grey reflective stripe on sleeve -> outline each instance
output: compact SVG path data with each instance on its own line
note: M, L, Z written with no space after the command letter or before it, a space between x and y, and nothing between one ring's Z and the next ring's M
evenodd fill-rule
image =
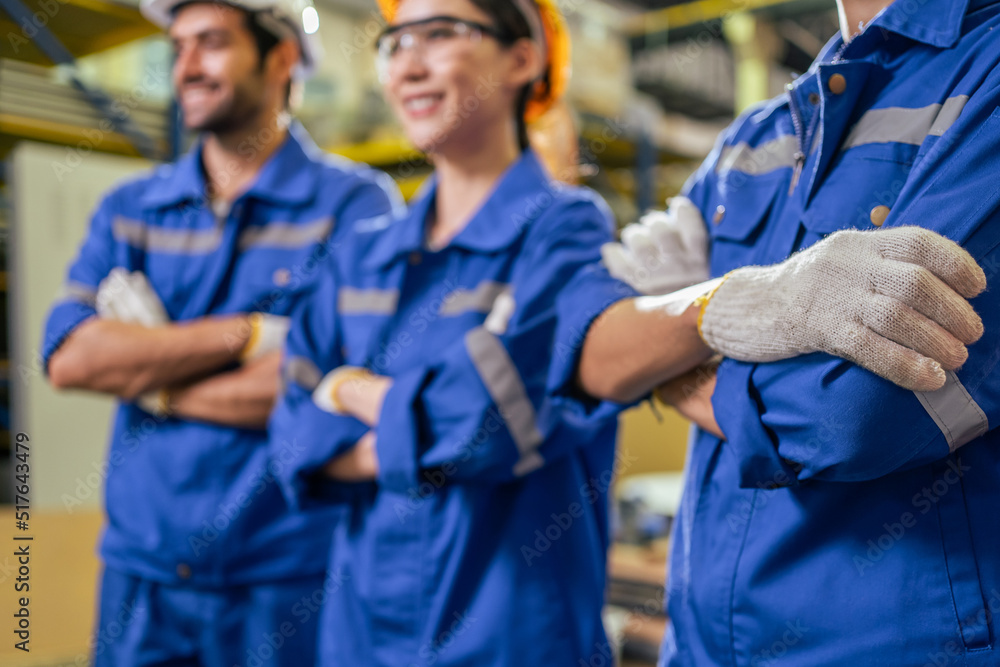
M286 383L293 382L297 384L308 391L312 391L318 386L322 379L322 375L318 368L312 361L307 358L299 356L292 356L287 361L284 368L283 377Z
M496 299L508 289L508 284L491 281L482 281L474 290L456 289L443 298L443 304L439 311L441 316L453 316L468 312L489 313L492 309Z
M798 151L798 139L793 135L784 135L753 148L744 142L731 146L724 147L716 167L716 172L736 171L750 175L760 175L771 172L784 167L794 167L795 155Z
M357 315L362 314L395 314L399 295L398 289L364 289L345 287L338 291L337 311L341 314Z
M913 392L944 435L951 453L973 440L985 434L989 429L988 418L968 392L954 372L947 372L945 385L940 389L933 392Z
M333 226L333 218L327 217L312 222L300 224L286 223L269 223L265 225L248 227L241 234L238 243L239 249L244 250L251 247L289 248L297 248L319 242L326 238Z
M928 136L942 136L957 119L968 100L968 95L949 98L943 105L938 103L918 108L894 107L870 110L863 115L852 129L844 143L842 149L875 143L904 143L920 146Z
M96 305L96 301L97 289L87 285L73 281L68 281L62 287L56 300L70 300L80 302L90 306Z
M514 467L514 473L520 476L541 465L541 459L536 450L544 439L538 428L536 415L519 374L509 355L497 337L479 326L466 333L465 345L479 376L497 407L520 453L520 459Z
M220 245L222 237L222 228L218 226L211 229L196 230L190 229L171 229L149 226L142 222L128 219L118 215L112 222L112 232L115 239L131 246L155 252L183 254L191 254L212 252Z

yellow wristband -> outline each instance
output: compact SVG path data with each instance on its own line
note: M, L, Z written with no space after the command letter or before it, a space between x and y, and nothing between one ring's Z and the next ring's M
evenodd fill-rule
M170 393L169 389L164 387L156 391L155 402L152 407L156 417L166 417L172 414L170 402Z
M264 316L260 312L255 312L247 315L247 321L250 327L250 332L247 340L240 353L239 358L241 362L245 362L253 352L254 348L258 345L261 333Z
M329 397L336 412L341 413L347 413L348 411L339 399L337 393L340 387L345 383L351 380L360 379L368 379L371 372L364 368L349 366L343 366L338 369L329 386Z
M709 291L695 298L691 304L699 309L696 326L699 335L703 341L707 343L702 332L702 326L704 314L708 304L711 299L734 271L730 271L722 277L714 287Z

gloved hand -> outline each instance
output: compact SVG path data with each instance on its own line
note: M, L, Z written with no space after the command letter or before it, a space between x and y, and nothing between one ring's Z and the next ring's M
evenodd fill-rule
M968 355L965 346L978 340L983 332L982 321L967 301L986 288L985 274L971 256L957 244L931 231L916 227L902 227L876 231L842 230L774 266L746 267L731 272L709 293L700 298L699 332L711 348L732 359L754 362L768 362L819 351L845 358L909 390L930 391L942 387L946 378L944 369L951 370L963 365Z
M240 360L245 363L258 358L272 351L282 349L284 345L290 325L289 317L268 314L260 312L254 312L248 316L251 332L247 342L240 354Z
M149 327L162 326L170 321L162 303L143 273L138 271L130 272L123 268L117 266L99 283L96 298L96 307L100 317ZM162 417L169 414L169 393L165 388L151 390L140 394L135 400L136 404L145 411L156 416Z
M326 374L312 393L312 398L315 405L321 409L332 414L339 415L347 414L346 410L341 404L337 397L337 392L340 386L346 382L354 380L363 381L371 377L371 372L363 368L345 365L338 367Z
M601 248L602 259L610 274L644 294L666 294L709 278L708 255L708 238L705 224L698 209L686 197L675 197L670 200L668 210L648 213L637 223L630 224L621 231L621 243L606 243Z
M99 317L151 327L164 325L170 321L162 303L143 273L138 271L130 272L123 268L117 266L99 283L96 298L96 306Z

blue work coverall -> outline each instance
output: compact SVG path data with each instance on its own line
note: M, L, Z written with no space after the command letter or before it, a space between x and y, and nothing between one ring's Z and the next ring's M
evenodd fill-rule
M97 665L175 664L230 667L235 664L301 666L313 663L318 610L329 586L324 579L334 513L322 507L303 514L290 510L274 480L284 461L294 459L294 450L268 457L266 431L154 416L130 403L121 403L114 417L108 460L105 497L108 520L99 551L106 565L93 650ZM388 176L322 155L301 127L294 124L286 140L264 165L251 187L234 201L227 216L217 218L206 199L200 145L175 164L163 166L115 188L102 201L45 328L41 354L47 369L49 358L76 327L96 315L94 300L99 282L115 267L144 272L172 321L179 322L215 315L256 312L285 316L333 264L353 225L402 205L397 191Z
M557 295L572 278L599 260L599 245L610 240L613 227L607 207L591 191L554 184L530 149L509 168L489 198L464 229L439 251L425 246L426 223L436 201L434 181L404 216L359 229L335 275L321 284L294 321L286 356L287 393L271 417L272 446L279 450L294 442L303 453L298 466L280 477L292 502L339 503L346 515L327 529L335 532L329 571L340 587L327 598L321 628L321 665L352 667L573 665L609 653L601 621L608 540L608 489L615 466L615 407L577 403L572 396L572 369L588 322L629 289L623 285L583 295L566 314L557 312ZM379 470L375 483L325 484L317 478L317 467L355 443L368 429L358 420L321 411L310 398L322 375L343 364L361 366L393 379L375 431Z
M717 276L742 265L774 263L838 230L916 225L932 229L962 244L985 269L989 288L972 303L985 322L985 336L970 348L968 360L938 392L914 394L846 361L818 353L769 364L722 362L712 403L726 441L698 431L690 444L685 493L673 536L667 606L670 622L662 656L662 665L821 665L994 666L1000 664L996 618L1000 605L1000 436L994 427L1000 420L1000 275L1000 4L973 0L896 0L847 45L837 35L787 93L743 114L728 130L685 190L705 216L711 237L711 268Z

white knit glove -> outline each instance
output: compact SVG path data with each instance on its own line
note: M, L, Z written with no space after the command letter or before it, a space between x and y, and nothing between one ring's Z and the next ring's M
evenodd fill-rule
M290 321L288 317L255 312L248 316L248 321L251 327L251 332L247 342L240 354L240 360L245 363L256 359L274 350L282 350L290 327Z
M150 327L166 325L170 320L162 303L143 273L138 271L130 272L123 268L117 266L99 283L96 298L96 308L101 318ZM169 394L167 389L153 389L136 396L135 402L139 407L151 414L162 417L169 414Z
M96 308L100 317L150 327L165 325L170 320L161 301L143 273L138 271L130 272L123 268L117 266L99 283L96 298Z
M312 393L312 399L315 405L322 410L337 415L347 414L347 411L340 402L337 396L340 386L348 382L364 382L372 376L369 370L363 368L345 365L334 369L326 374Z
M708 346L730 358L752 362L770 362L820 350L847 359L903 387L927 392L942 387L946 370L956 369L968 358L965 346L978 340L983 332L982 321L967 301L986 288L985 273L962 247L934 232L913 226L873 231L843 230L773 266L740 268L727 275L713 292L701 298L699 329Z
M602 259L610 274L644 294L666 294L709 278L707 230L699 210L686 197L675 197L670 200L668 210L648 213L637 223L630 224L621 231L621 243L606 243L601 248Z

